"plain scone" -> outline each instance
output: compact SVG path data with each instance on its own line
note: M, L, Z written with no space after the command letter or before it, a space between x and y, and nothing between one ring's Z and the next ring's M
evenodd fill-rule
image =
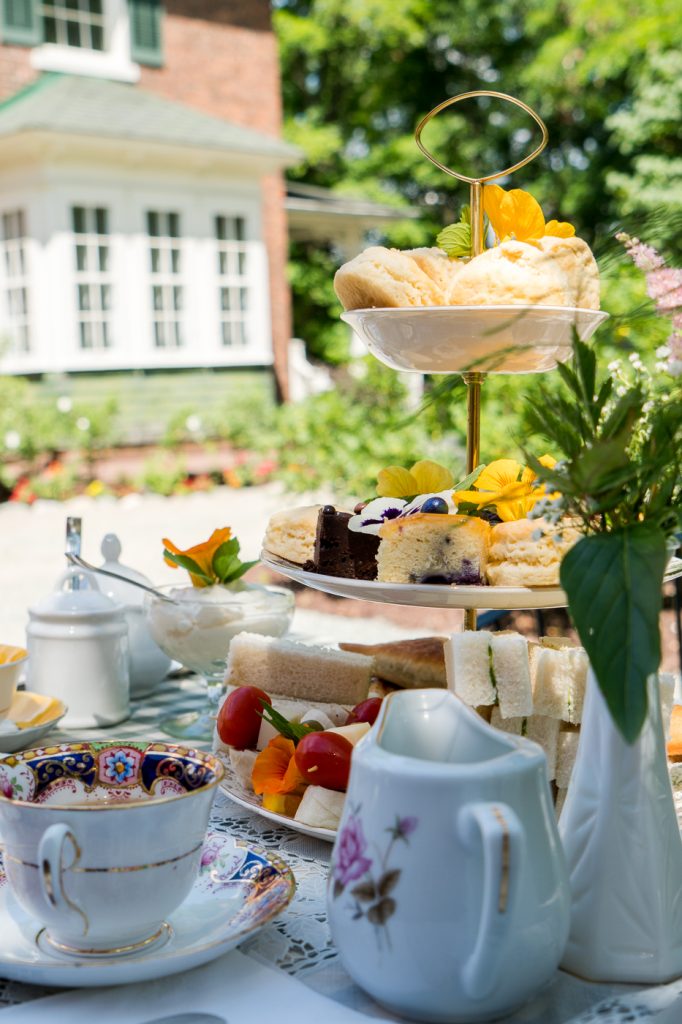
M227 686L248 685L258 687L270 695L294 698L298 700L354 706L367 698L373 663L371 657L262 635L243 632L234 637L230 644L225 679Z
M524 519L515 521L499 523L492 527L486 572L489 584L496 586L523 587L528 586L558 586L560 563L567 551L578 541L580 534L572 527L563 525L551 526L541 519L533 520Z
M314 558L316 533L319 511L322 505L313 505L278 511L271 516L267 526L263 544L266 551L292 562L301 565Z
M365 250L338 270L334 279L334 286L337 296L346 310L376 307L407 307L444 305L451 282L449 271L453 262L439 249L400 250L374 246Z
M572 306L575 289L560 262L537 246L523 242L511 240L489 249L469 261L455 278L449 294L449 303L453 305L539 305Z

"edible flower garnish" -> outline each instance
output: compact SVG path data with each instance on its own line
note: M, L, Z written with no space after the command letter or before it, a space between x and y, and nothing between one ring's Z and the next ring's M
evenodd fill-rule
M429 460L421 460L414 464L409 471L399 466L389 466L378 473L377 493L380 497L403 498L411 498L424 493L435 493L454 487L455 481L450 471L441 465Z
M481 511L485 509L494 510L502 521L512 521L526 518L538 501L550 497L544 485L534 486L537 477L534 471L511 459L500 459L491 463L484 468L476 480L476 490L456 491L454 497L463 512ZM538 461L547 468L553 468L557 461L550 456L545 454Z
M484 211L496 236L496 243L511 239L527 242L533 242L545 236L569 237L575 234L575 228L568 223L552 220L546 223L540 205L531 194L520 189L506 190L497 185L486 185L483 190Z
M218 584L234 583L250 568L258 562L242 562L239 557L240 544L229 527L214 530L208 540L183 551L167 538L163 538L164 550L164 561L173 568L182 567L188 571L193 586L200 588Z
M306 784L306 780L298 769L294 756L295 742L280 735L271 740L265 749L260 752L254 762L251 779L254 791L258 795L288 794L303 790Z

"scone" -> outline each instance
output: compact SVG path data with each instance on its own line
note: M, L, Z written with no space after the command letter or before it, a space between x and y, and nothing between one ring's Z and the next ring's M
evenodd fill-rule
M511 240L489 249L469 261L454 278L449 295L449 303L453 305L543 305L570 306L574 304L575 288L571 283L559 260L553 258L550 252L528 243Z
M271 516L267 526L263 544L266 551L292 562L301 565L314 557L316 532L319 512L322 506L313 505L278 511Z
M598 267L589 245L583 240L575 236L565 238L552 236L546 236L537 241L541 251L551 257L562 270L568 280L570 304L579 308L599 310L600 306L600 283Z
M484 582L490 531L489 523L481 519L459 515L429 514L418 513L413 515L386 521L379 531L380 543L377 558L377 579L381 582L410 583L479 584Z
M432 279L441 290L443 297L440 302L445 302L454 282L456 274L466 265L464 261L448 257L444 250L437 247L423 247L404 251L404 254L410 256L417 264L422 271Z
M334 286L337 296L346 310L376 307L407 307L441 305L446 301L443 290L429 274L425 273L411 256L399 250L376 246L365 250L338 270L334 279Z
M579 532L572 527L563 525L552 526L541 519L532 520L524 519L515 521L499 523L491 528L490 543L486 573L488 581L493 586L558 586L560 563L565 554L580 538Z

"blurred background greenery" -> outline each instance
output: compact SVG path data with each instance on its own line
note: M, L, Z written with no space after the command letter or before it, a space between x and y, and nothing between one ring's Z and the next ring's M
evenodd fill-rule
M450 95L476 89L494 89L519 97L536 109L548 125L551 143L540 157L510 182L534 193L547 217L570 221L596 252L602 273L602 306L613 315L595 339L605 361L636 349L651 363L670 326L654 318L641 275L630 264L613 236L620 227L660 247L671 264L680 264L682 216L682 22L678 0L374 0L274 0L274 23L280 47L286 138L303 149L306 159L288 173L293 180L392 205L419 216L396 220L387 233L368 240L400 247L434 244L439 228L456 219L467 188L439 171L420 154L413 140L414 126L427 111ZM218 457L212 478L228 478L235 486L275 476L295 491L327 486L334 493L370 494L379 468L428 456L444 459L457 472L463 469L464 392L459 381L427 381L427 403L417 415L404 378L369 360L349 362L349 338L331 282L342 255L332 246L296 242L291 247L290 278L294 303L294 334L306 341L308 355L333 367L335 389L294 405L276 406L271 395L262 394L246 403L231 397L209 423L197 402L173 413L166 428L168 445L224 440L250 454L230 467L227 477ZM425 141L442 160L468 173L486 173L513 163L533 145L530 121L517 109L486 99L453 110L430 126ZM92 478L97 449L116 441L115 407L71 408L35 422L25 383L14 421L0 435L20 443L26 459L70 445L84 449ZM529 438L523 410L537 399L533 377L490 377L484 390L482 458L516 454ZM145 486L167 492L187 484L182 462L170 455L149 465Z

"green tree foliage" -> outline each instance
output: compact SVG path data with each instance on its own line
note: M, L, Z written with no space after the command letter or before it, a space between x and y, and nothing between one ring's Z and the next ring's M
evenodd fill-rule
M656 216L662 205L682 213L682 153L679 130L682 96L681 18L676 0L487 0L277 0L274 21L280 44L287 136L305 150L306 159L292 174L301 181L419 210L419 221L398 221L384 236L391 245L432 244L440 227L457 219L460 206L467 200L466 187L443 174L422 157L413 141L414 126L429 109L448 96L475 89L493 89L517 96L536 108L548 125L551 144L538 160L512 178L514 186L528 188L540 201L547 216L569 220L603 259L605 306L621 314L599 338L618 345L634 341L650 351L660 340L661 327L638 315L635 332L629 316L645 299L642 283L613 256L612 239L616 223L659 244L674 259L680 257L679 220ZM485 99L453 109L428 127L423 140L445 162L469 174L489 172L517 161L533 144L532 126L522 111ZM328 287L340 256L332 248L313 257L308 249L293 253L292 273L297 329L315 355L339 361L344 352L337 324L338 308ZM508 381L508 391L517 396L520 387Z

